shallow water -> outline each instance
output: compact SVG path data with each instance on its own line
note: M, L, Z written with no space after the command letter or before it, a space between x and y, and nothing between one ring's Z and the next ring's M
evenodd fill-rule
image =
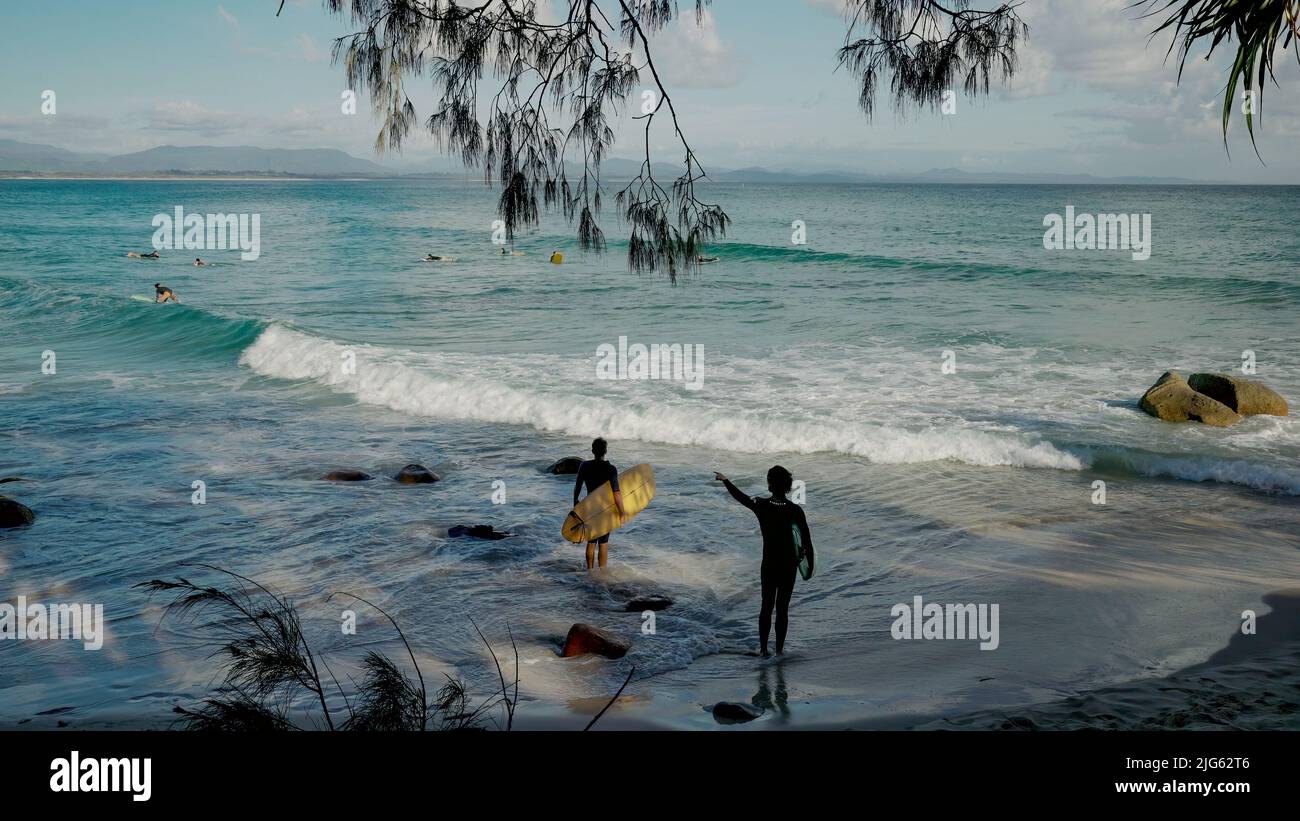
M329 592L343 589L380 603L396 616L431 669L461 673L478 693L491 689L497 673L468 619L474 618L500 654L518 641L523 693L541 711L602 701L635 665L631 696L681 703L672 724L711 725L698 706L760 671L752 657L758 554L756 524L710 478L719 469L756 494L774 461L803 479L820 569L795 592L788 673L808 704L864 715L929 714L1038 702L1198 663L1222 646L1264 594L1299 583L1300 425L1292 418L1253 417L1228 430L1162 423L1139 412L1135 399L1163 370L1232 370L1254 350L1259 378L1293 400L1300 394L1299 190L1292 188L715 186L736 222L715 263L680 284L626 273L618 243L603 257L581 255L555 220L516 242L524 257L501 257L490 241L494 198L464 182L2 181L0 185L0 474L32 479L0 488L39 512L35 527L0 533L0 598L104 603L110 639L97 653L70 642L0 642L0 723L167 721L171 702L207 691L213 671L187 629L158 623L158 606L130 585L182 573L181 561L214 563L276 586L296 599L342 668L369 646L393 652L393 636L377 615L363 613L358 637L343 637ZM644 515L614 537L610 568L590 576L559 532L572 484L540 470L559 456L581 455L596 434L607 436L615 465L655 464L659 495ZM151 262L123 256L149 247L152 216L185 211L261 214L261 258L245 263L232 251L196 252L218 265L195 269L184 250ZM1122 252L1044 251L1042 217L1070 204L1080 212L1152 213L1153 255L1143 262ZM889 610L918 595L936 603L999 603L1002 635L997 651L966 641L894 641ZM598 380L597 347L617 340L703 345L703 382ZM598 623L635 639L626 660L558 659L554 651L575 621ZM675 600L649 636L621 605L627 591L666 593ZM448 526L484 522L519 535L499 543L445 538ZM384 478L417 461L445 477L433 486L401 486ZM343 485L317 480L338 467L368 470L377 481ZM157 280L177 289L182 306L141 303ZM790 245L791 220L807 222L808 245ZM206 482L207 505L191 505L193 481ZM43 351L57 353L57 374L41 374ZM1095 480L1107 482L1106 505L1092 504ZM420 263L427 252L456 256L455 263ZM565 250L564 266L545 263L553 248ZM943 372L944 351L955 353L956 373Z

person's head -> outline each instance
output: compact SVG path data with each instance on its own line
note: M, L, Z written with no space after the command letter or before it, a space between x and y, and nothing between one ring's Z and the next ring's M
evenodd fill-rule
M597 437L592 443L591 450L594 456L599 459L603 459L607 452L607 442L602 438Z
M155 283L154 287L156 288L154 289L159 289L161 288L160 283Z
M783 496L791 490L793 482L793 476L787 469L779 465L776 465L769 469L767 476L767 482L769 491L778 496Z

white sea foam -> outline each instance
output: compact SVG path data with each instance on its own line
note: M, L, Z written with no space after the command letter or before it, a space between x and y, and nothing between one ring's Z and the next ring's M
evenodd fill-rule
M948 460L981 467L1004 466L1078 471L1096 467L1115 468L1142 476L1229 483L1277 493L1300 496L1300 472L1235 458L1197 453L1169 454L1142 452L1141 430L1125 435L1126 418L1117 418L1097 402L1087 406L1103 418L1097 446L1062 446L1007 425L965 420L954 406L940 406L942 385L917 385L922 413L911 403L885 405L878 396L909 395L903 389L852 388L857 379L838 379L803 368L801 393L819 396L818 405L799 399L797 412L789 409L790 388L767 392L761 380L775 369L773 363L726 362L717 369L707 398L662 385L634 386L604 382L597 387L580 376L587 371L573 358L538 355L519 357L460 354L432 355L360 345L346 345L273 324L242 354L240 362L265 377L313 381L362 402L416 416L530 426L539 430L583 437L595 435L747 453L836 453L863 458L877 464L912 464ZM1078 409L1052 395L1041 412L1067 414L1073 428L1089 424ZM341 363L349 350L356 356L356 371L346 372ZM978 404L985 408L999 404L996 396L983 396ZM969 384L957 398L969 402Z
M489 375L513 370L483 357L472 374L463 358L415 361L411 354L361 346L346 346L273 324L241 355L241 363L264 376L288 379L308 379L355 397L358 401L418 416L526 425L542 430L578 436L598 435L750 453L833 452L862 457L879 464L902 464L954 460L977 466L1015 466L1080 470L1084 461L1045 442L1035 442L1019 435L949 425L916 430L752 409L743 393L732 397L730 405L696 403L676 394L620 401L574 393L573 382L540 372L514 386ZM356 351L355 373L340 367L346 350Z

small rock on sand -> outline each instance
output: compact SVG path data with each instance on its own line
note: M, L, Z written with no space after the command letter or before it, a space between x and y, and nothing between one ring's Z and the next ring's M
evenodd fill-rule
M715 719L720 723L727 724L742 723L754 720L763 714L764 710L751 704L739 702L719 702L712 707L711 711Z

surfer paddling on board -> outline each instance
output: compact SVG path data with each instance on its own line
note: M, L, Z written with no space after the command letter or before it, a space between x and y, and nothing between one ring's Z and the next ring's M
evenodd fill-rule
M173 290L156 282L155 285L155 302L164 303L170 301L179 304L179 300Z
M592 442L591 450L595 458L581 463L577 472L573 495L573 505L577 507L581 490L585 486L588 496L608 482L611 486L616 507L621 519L626 519L626 514L623 504L617 469L605 459L607 451L607 442L602 438L597 438ZM589 571L596 566L596 547L599 546L599 567L603 568L606 564L609 533L586 543L586 566Z
M715 472L715 479L722 482L735 500L756 514L763 539L763 556L761 568L761 583L762 599L759 622L760 655L768 657L768 638L773 607L776 611L776 654L782 655L788 626L788 608L801 558L812 556L812 540L803 509L785 496L793 487L793 476L787 469L778 465L768 470L767 481L771 496L767 498L749 497L740 490L723 474ZM805 578L812 574L810 565Z

